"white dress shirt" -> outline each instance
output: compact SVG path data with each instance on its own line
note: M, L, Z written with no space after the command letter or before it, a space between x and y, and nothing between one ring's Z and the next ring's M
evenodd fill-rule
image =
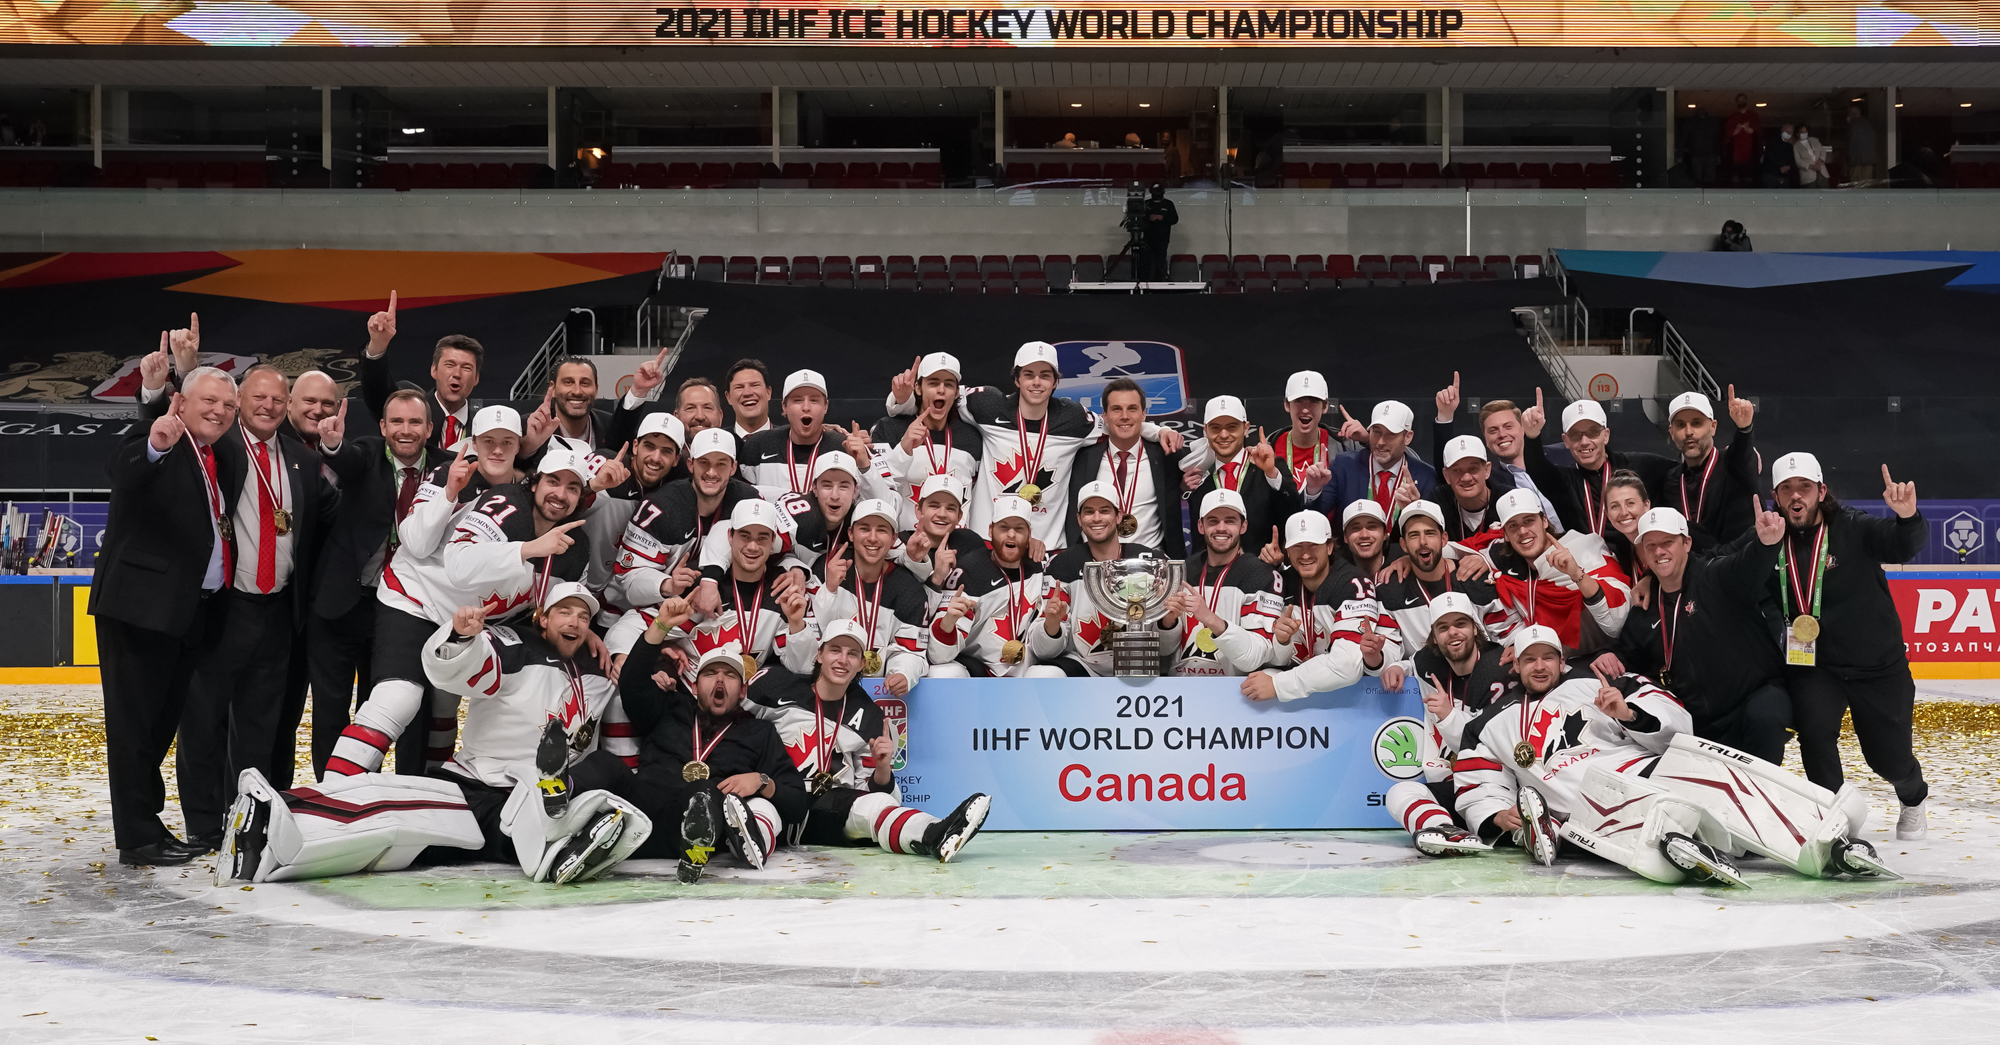
M246 470L232 516L237 541L231 586L240 592L263 594L257 585L258 541L261 526L260 513L261 503L256 446L259 442L246 431L238 428L238 433L223 438L241 438L245 444ZM283 457L279 440L275 434L264 444L270 458L270 471L267 476L276 508L289 510L293 507L288 466ZM275 535L275 566L272 593L286 588L292 568L294 536L289 532Z
M202 586L205 590L214 591L224 585L223 560L223 541L219 526L219 521L211 511L208 519L213 537ZM146 452L149 463L157 463L169 452L155 449L148 438ZM172 450L189 446L190 440L185 439L176 443ZM199 471L202 467L197 457L196 466Z

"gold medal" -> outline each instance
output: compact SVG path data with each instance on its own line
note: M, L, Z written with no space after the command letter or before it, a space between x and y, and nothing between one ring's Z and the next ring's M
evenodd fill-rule
M880 653L872 648L863 652L863 666L865 675L872 676L881 674L883 670L883 661Z
M1536 759L1536 754L1533 748L1525 739L1514 745L1514 759L1517 765L1524 769L1531 767Z
M218 516L218 525L221 536L224 541L234 542L234 529L233 520L227 516Z
M1206 626L1197 629L1193 635L1195 648L1203 653L1212 654L1216 652L1218 648L1214 635Z
M685 764L683 770L683 778L685 782L696 782L710 779L710 768L704 761L696 760Z
M1033 506L1038 506L1041 498L1041 489L1037 484L1030 483L1021 485L1017 494Z
M1116 527L1117 534L1122 538L1129 538L1135 534L1138 527L1136 517L1129 513L1121 516Z
M1814 616L1807 614L1801 614L1794 619L1791 626L1791 631L1794 638L1801 642L1814 642L1819 636L1821 631L1820 622Z
M755 655L745 653L742 657L743 676L746 682L758 672L758 663Z
M1026 647L1021 640L1008 640L1003 644L1000 656L1001 661L1006 664L1016 664L1022 661Z
M288 510L280 508L275 510L272 515L274 530L277 535L285 535L289 533L291 528L291 517Z
M811 793L816 796L823 794L834 789L837 785L837 780L831 772L821 770L813 775L811 783Z

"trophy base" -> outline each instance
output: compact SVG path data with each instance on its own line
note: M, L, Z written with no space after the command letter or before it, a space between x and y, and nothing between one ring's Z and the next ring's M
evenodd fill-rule
M1110 644L1113 657L1114 675L1122 681L1133 683L1149 682L1158 677L1160 668L1160 642L1156 629L1142 626L1138 628L1122 628L1111 635Z

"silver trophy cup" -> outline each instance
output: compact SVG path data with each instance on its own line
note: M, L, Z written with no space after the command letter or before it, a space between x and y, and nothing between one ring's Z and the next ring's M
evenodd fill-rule
M1168 597L1182 585L1183 564L1177 560L1148 556L1136 558L1084 563L1081 581L1095 606L1111 621L1108 640L1113 656L1114 672L1119 679L1135 683L1149 681L1158 676L1161 663L1159 632L1153 625L1162 618Z

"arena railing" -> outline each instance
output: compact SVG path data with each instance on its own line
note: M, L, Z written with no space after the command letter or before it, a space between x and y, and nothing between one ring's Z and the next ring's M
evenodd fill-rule
M1715 402L1721 401L1721 386L1685 339L1669 322L1663 322L1661 328L1662 353L1677 369L1684 385L1701 392Z
M535 392L546 390L553 375L555 361L568 354L567 337L567 322L559 323L531 357L511 387L509 393L510 398L517 401L532 398Z
M1583 391L1576 381L1570 367L1566 363L1554 336L1544 321L1541 308L1524 306L1513 309L1514 314L1521 319L1528 332L1531 348L1563 398L1572 401L1583 398Z

